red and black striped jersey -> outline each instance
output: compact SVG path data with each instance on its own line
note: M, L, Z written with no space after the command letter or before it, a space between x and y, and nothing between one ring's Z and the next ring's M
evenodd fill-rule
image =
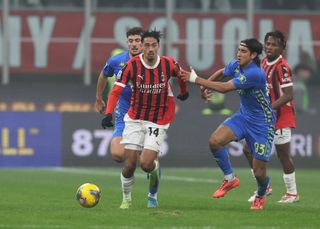
M158 56L154 66L150 66L145 63L143 59L143 53L130 59L125 66L117 75L117 80L113 91L117 90L115 87L120 87L124 88L127 84L131 85L132 91L129 113L130 118L149 121L162 125L170 123L174 120L175 108L175 103L172 90L171 77L178 77L180 89L180 93L183 94L187 93L186 83L181 80L178 76L180 70L180 66L173 58L164 56ZM113 111L111 108L107 109L107 113Z
M272 105L283 93L282 88L288 87L292 87L293 85L292 77L292 73L290 68L286 60L280 55L277 59L269 63L265 57L262 61L262 66L267 76L268 85L269 89L269 93ZM275 112L277 119L275 126L275 129L288 128L296 128L296 117L294 108L294 104L293 99L287 103L281 106L279 109L275 110Z

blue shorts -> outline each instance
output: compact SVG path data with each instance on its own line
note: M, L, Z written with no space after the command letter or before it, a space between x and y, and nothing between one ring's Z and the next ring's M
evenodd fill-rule
M114 133L113 131L112 139L116 137L123 136L123 131L125 126L124 117L127 112L127 110L120 107L119 102L116 107L114 112L115 120Z
M247 143L254 158L264 161L268 161L270 157L275 132L274 127L274 123L272 122L267 124L265 123L253 123L248 121L245 116L237 112L223 122L222 125L228 126L233 132L236 136L238 141L245 139Z

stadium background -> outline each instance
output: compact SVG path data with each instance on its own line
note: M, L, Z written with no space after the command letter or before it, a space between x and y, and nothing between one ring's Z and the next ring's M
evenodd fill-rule
M161 29L165 35L161 43L161 54L174 56L185 69L191 64L197 71L206 76L225 64L233 57L239 40L251 36L257 37L262 41L265 33L274 28L283 31L288 37L286 56L292 68L301 63L309 65L313 74L306 84L309 96L309 109L298 113L297 129L294 131L291 151L297 167L318 168L320 160L319 103L320 61L320 0L299 1L254 0L195 0L181 1L132 0L128 1L98 0L94 1L66 0L62 1L38 0L1 0L0 61L1 65L0 108L0 167L118 166L111 159L108 150L112 131L101 129L100 124L102 116L94 112L96 80L106 60L115 48L126 49L125 32L128 27L136 26ZM164 149L163 166L174 167L206 167L215 166L209 152L207 141L209 135L222 120L228 116L218 112L208 115L202 113L209 106L201 101L197 87L190 85L190 99L183 103L178 102L176 120L171 126ZM246 167L247 163L241 153L241 145L233 142L230 146L231 159L236 167ZM235 93L229 93L224 99L224 107L234 112L238 108L239 99ZM270 167L281 168L274 154L271 158Z

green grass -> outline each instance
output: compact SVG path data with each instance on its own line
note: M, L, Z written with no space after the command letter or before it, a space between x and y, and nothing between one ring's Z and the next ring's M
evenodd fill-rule
M249 210L250 204L246 201L256 187L249 169L235 169L241 181L241 185L237 189L230 191L226 197L219 199L212 199L211 195L219 185L222 177L221 172L216 169L178 169L164 168L159 198L160 206L156 209L146 209L146 196L148 184L144 173L137 169L136 176L136 181L133 192L133 207L128 210L120 210L119 206L122 198L119 175L121 169L0 169L0 228L37 228L41 229L52 228L64 229L79 228L99 229L106 228L159 228L189 229L202 228L206 229L225 228L275 228L320 228L319 170L306 170L298 169L296 173L299 192L301 196L301 202L289 205L283 205L276 203L285 192L281 170L269 170L273 190L273 194L269 197L264 210L260 211ZM101 201L96 207L89 209L81 207L74 198L77 187L86 182L92 182L99 186L102 191Z

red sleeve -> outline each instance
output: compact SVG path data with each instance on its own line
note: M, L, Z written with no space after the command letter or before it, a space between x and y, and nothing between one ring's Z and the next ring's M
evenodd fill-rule
M106 111L105 114L111 113L109 114L112 114L113 113L120 96L124 88L120 86L115 84L109 96L107 103Z

